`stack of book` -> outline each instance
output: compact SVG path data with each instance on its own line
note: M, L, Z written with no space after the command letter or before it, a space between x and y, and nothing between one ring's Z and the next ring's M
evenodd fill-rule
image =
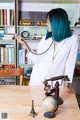
M9 26L10 25L14 25L14 10L8 9L0 9L0 25L5 25Z
M4 40L13 40L14 38L14 34L4 34L4 37L1 38Z
M14 63L15 61L15 49L14 45L5 45L4 47L0 47L0 62L1 64L6 63Z

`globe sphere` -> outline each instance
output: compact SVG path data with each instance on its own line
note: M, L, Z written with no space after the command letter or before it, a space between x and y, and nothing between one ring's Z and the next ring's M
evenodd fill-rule
M44 109L45 109L46 112L55 112L57 109L57 101L55 100L56 99L51 96L46 96L48 97L45 97L42 104Z

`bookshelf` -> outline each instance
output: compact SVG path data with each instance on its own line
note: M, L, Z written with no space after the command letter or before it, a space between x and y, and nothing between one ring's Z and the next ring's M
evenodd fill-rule
M6 0L1 0L0 3L0 45L4 45L5 47L0 46L0 50L1 58L0 57L1 61L0 59L0 64L13 64L11 63L15 64L16 63L15 58L14 54L15 56L15 34L14 19L15 4L15 1L13 0L8 0L6 3ZM14 60L11 60L11 57L14 57ZM5 61L4 59L5 57ZM14 56L11 56L12 55Z
M7 69L13 66L13 67L17 67L17 53L16 55L17 48L17 44L15 40L15 35L17 28L18 27L14 25L16 25L16 19L15 14L16 16L15 12L16 14L15 10L16 11L15 7L17 2L16 0L0 0L0 69L5 69L5 68ZM11 84L16 84L16 82L17 78L15 77L16 78L10 77L6 77L8 78L0 78L0 84L3 84L7 82Z

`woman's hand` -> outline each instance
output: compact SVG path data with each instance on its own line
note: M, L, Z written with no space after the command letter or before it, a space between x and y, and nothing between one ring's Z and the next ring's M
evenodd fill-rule
M20 39L24 39L19 36L17 34L15 37L18 43L23 44L26 48L28 54L30 52L30 48L27 43L26 44L23 42L24 41ZM27 44L27 46L25 45Z
M74 93L75 95L76 92L74 88L68 83L68 85L66 87L66 91L71 94Z
M76 93L74 89L75 88L67 88L67 90L66 91L71 94L74 93L75 94Z
M20 36L16 35L15 37L18 43L23 44L25 43L21 40L22 38Z

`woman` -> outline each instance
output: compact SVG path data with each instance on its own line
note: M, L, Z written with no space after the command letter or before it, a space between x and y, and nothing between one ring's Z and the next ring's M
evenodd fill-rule
M46 51L45 53L40 55L36 55L32 54L28 49L28 52L27 57L33 61L34 63L33 70L31 76L29 85L32 86L42 86L45 79L49 79L56 76L64 75L68 75L69 79L70 79L70 83L72 83L74 70L76 60L78 49L78 39L76 35L71 32L70 27L70 23L68 19L68 16L65 10L61 8L57 8L49 11L47 15L47 33L41 40L37 48L37 54L42 53L45 51ZM18 42L19 43L24 44L20 37L18 35L16 38ZM49 47L50 45L50 49Z

